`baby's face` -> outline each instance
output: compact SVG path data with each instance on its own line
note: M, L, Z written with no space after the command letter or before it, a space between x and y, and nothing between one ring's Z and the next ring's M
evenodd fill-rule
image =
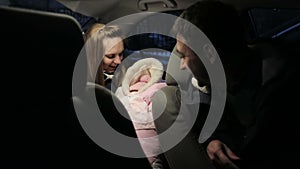
M149 70L144 70L139 73L140 75L137 77L135 77L131 80L130 85L131 86L139 82L144 82L144 83L146 82L147 83L150 79L151 78Z
M130 92L137 92L150 81L151 77L150 75L146 74L147 75L143 75L139 76L138 80L131 84L130 85Z
M140 77L139 81L142 82L147 82L145 83L149 82L150 78L151 78L150 75L144 75L140 76Z

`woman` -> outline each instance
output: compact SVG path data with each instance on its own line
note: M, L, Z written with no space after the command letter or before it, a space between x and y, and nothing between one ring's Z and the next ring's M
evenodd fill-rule
M90 28L87 32L85 38L86 44L86 48L88 63L88 82L92 82L104 86L109 89L111 88L111 79L117 67L123 59L124 44L120 29L118 26L106 26L100 23L96 23L90 27Z

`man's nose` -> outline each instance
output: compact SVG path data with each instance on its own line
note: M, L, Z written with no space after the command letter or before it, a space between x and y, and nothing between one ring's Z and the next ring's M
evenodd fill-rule
M186 64L183 58L181 58L180 61L180 69L184 70L185 68L186 70Z

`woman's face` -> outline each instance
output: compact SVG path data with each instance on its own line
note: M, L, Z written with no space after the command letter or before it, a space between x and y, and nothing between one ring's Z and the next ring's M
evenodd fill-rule
M102 63L103 65L103 70L108 73L114 73L117 67L121 62L123 58L124 45L122 39L122 38L117 37L115 38L107 38L103 40L104 52L105 50Z

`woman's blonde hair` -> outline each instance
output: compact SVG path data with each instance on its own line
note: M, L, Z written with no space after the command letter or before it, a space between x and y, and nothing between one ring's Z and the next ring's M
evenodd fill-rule
M103 40L107 38L114 38L118 37L122 38L122 35L119 27L114 25L106 26L104 24L98 23L94 23L96 24L92 25L85 35L85 46L87 55L88 71L88 81L90 82L94 82L97 84L104 86L104 76L103 71L102 60L105 50L104 52L104 47Z

